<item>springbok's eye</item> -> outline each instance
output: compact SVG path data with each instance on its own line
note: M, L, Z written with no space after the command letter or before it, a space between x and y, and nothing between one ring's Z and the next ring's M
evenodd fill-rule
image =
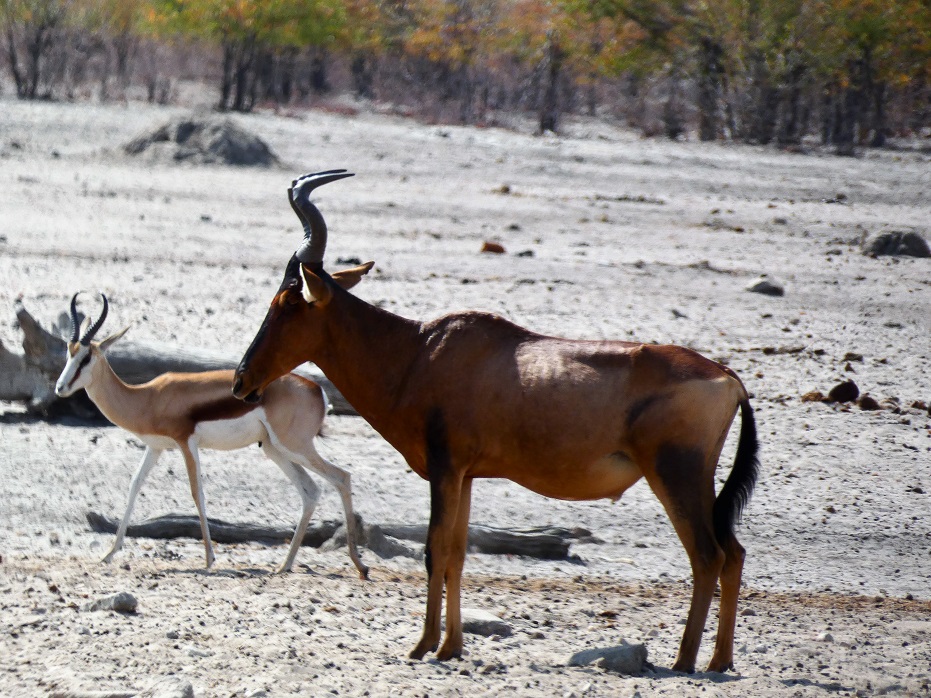
M90 363L91 357L90 353L88 353L81 361L79 364L79 369L83 369L85 367Z

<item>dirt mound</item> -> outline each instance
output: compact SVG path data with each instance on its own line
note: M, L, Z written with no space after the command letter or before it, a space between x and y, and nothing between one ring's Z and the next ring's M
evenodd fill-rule
M262 139L240 127L228 118L198 115L176 118L150 132L138 136L122 147L126 153L132 155L143 155L159 161L174 161L201 164L220 164L269 167L277 163L279 159Z

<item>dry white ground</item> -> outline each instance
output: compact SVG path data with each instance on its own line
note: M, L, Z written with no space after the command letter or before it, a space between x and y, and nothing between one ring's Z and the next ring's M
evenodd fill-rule
M236 119L268 141L284 162L273 170L181 166L130 159L117 146L179 111L142 105L28 104L0 96L0 314L0 341L15 348L21 339L11 320L17 294L42 321L56 317L76 289L101 289L112 301L110 330L132 322L131 336L240 352L250 343L300 234L283 193L293 174L345 166L358 177L321 188L316 199L330 226L329 267L352 258L376 260L377 268L356 290L361 297L407 317L430 318L454 309L489 309L540 332L587 338L615 338L684 344L727 363L743 377L754 398L762 446L762 475L739 534L748 553L737 635L737 673L678 675L668 672L678 646L690 590L688 564L664 514L645 484L638 484L618 502L573 503L543 499L506 482L481 482L474 491L473 522L515 527L549 524L586 527L603 542L574 547L579 563L469 555L463 605L493 611L514 625L511 638L466 637L467 657L447 663L407 661L422 621L426 589L420 562L363 555L373 568L371 582L358 581L344 551L302 550L295 574L269 576L285 549L219 544L216 570L204 573L200 543L130 540L114 565L98 565L110 537L89 533L83 517L89 509L119 517L141 449L137 440L114 428L36 421L8 403L0 411L0 696L46 695L58 691L137 691L174 677L191 683L197 696L382 695L929 695L931 674L931 423L915 401L931 402L931 259L863 257L857 245L862 235L882 229L917 229L931 237L931 157L913 152L872 152L855 159L750 147L646 140L599 122L575 122L559 139L508 130L428 126L372 113L257 114ZM321 451L352 471L357 510L371 522L426 523L428 488L361 419L332 417ZM208 511L220 519L292 525L298 498L274 466L252 450L204 456ZM572 652L620 642L645 642L656 670L633 678L565 665ZM135 516L194 511L179 457L166 455L144 489ZM799 400L808 390L826 391L846 377L876 398L897 398L902 409L870 412ZM88 600L128 590L140 601L135 615L79 610ZM764 272L784 282L785 297L751 294L743 288ZM338 497L327 489L317 516L339 518ZM717 620L710 618L698 661L709 659ZM505 255L480 254L485 239L502 243ZM734 452L729 443L719 468L723 480Z

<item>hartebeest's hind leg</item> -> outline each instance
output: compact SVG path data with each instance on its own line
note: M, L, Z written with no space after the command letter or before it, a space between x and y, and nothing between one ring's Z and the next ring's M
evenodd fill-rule
M206 563L205 567L209 569L213 565L215 557L209 530L209 526L206 514L206 508L202 485L199 457L196 445L191 440L186 444L179 444L185 463L188 474L190 489L198 510L206 558Z
M102 562L109 563L113 557L122 547L135 501L144 481L161 454L162 450L146 447L141 461L132 478L128 500L124 515L121 521L114 541L108 553L102 558Z
M669 445L661 447L656 456L654 470L646 469L645 476L651 488L663 505L689 558L693 574L693 593L685 629L673 670L694 673L698 650L713 596L725 559L725 554L715 538L712 515L715 496L712 467L709 471L706 456L698 449L683 448Z
M723 672L733 668L733 648L737 611L737 605L745 555L744 550L732 532L726 541L718 540L725 553L725 561L720 577L721 590L718 632L714 652L707 671Z
M437 653L437 659L444 660L461 656L463 645L463 635L461 617L461 580L468 544L468 528L470 516L472 479L465 479L462 484L457 514L449 556L447 562L445 578L446 594L446 635L442 645Z

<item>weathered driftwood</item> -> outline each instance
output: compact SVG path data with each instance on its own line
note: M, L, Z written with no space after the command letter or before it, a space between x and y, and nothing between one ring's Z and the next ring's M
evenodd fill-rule
M293 528L269 526L246 523L231 523L208 517L211 539L218 543L239 543L252 541L270 544L282 544L290 540L293 533ZM158 539L190 538L200 540L202 536L199 519L195 516L169 514L129 525L126 535L130 537L138 537ZM336 521L327 521L310 524L302 542L304 546L318 547L331 538L343 523ZM119 519L107 517L95 512L87 512L86 517L92 530L101 533L115 533L120 523Z
M552 560L567 559L572 541L587 538L590 534L586 531L552 527L512 530L474 524L469 526L469 549L480 553L517 555ZM126 532L128 536L161 539L186 538L201 539L200 521L194 516L171 514L131 524ZM249 541L277 544L287 542L292 534L291 528L232 523L209 518L212 540L221 543L239 543ZM358 527L368 535L373 528L392 538L424 543L426 539L427 527L423 525L367 525ZM311 524L302 542L304 546L319 547L335 535L342 525L338 520ZM92 530L102 533L116 533L120 520L89 511L86 516Z
M66 340L61 336L70 326L70 320L64 312L49 332L25 308L18 299L15 305L16 318L23 333L23 355L9 351L0 341L0 401L23 402L30 413L43 415L69 413L84 418L102 418L94 405L82 391L71 398L58 398L54 392L54 385L65 363ZM192 349L155 341L140 342L125 340L114 345L108 354L111 365L123 380L132 384L142 383L168 371L191 372L235 368L241 356L204 349ZM315 365L305 364L294 371L317 382L324 388L336 414L356 414L354 409Z

